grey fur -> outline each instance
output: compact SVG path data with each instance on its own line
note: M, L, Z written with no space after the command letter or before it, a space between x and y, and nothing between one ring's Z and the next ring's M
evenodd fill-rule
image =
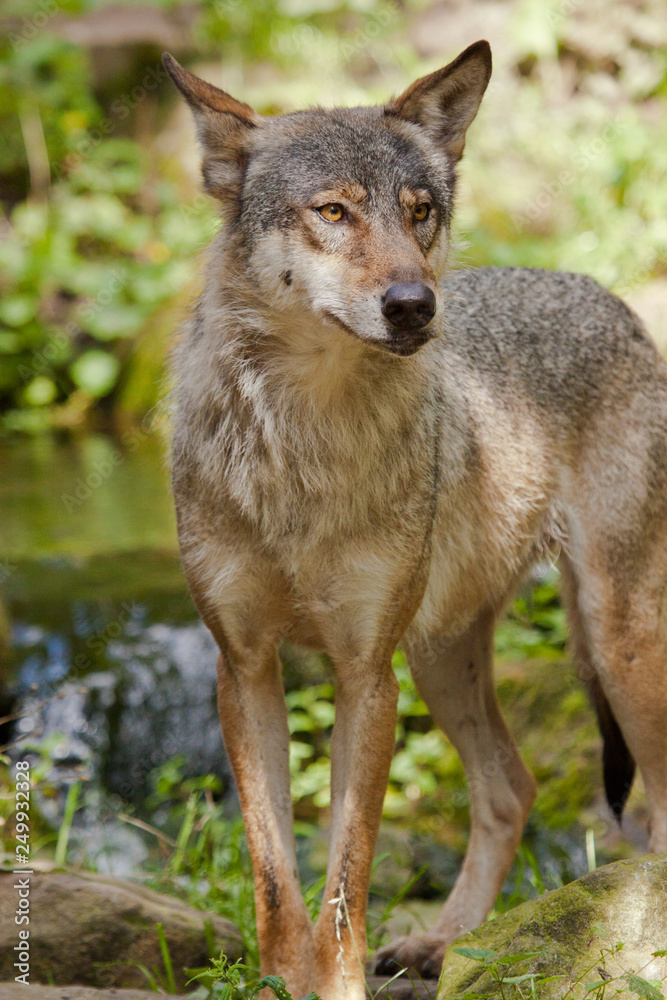
M488 44L478 42L446 68L419 81L383 109L316 110L266 119L167 60L169 71L193 108L203 146L206 184L223 203L227 222L207 255L205 291L175 355L173 479L184 567L195 602L219 644L219 711L245 817L254 868L262 971L283 974L295 996L315 989L326 1000L361 1000L365 991L355 952L365 948L365 905L372 854L392 750L397 691L390 656L402 639L418 689L462 756L471 789L471 839L461 875L431 933L394 942L378 956L381 969L396 962L436 974L449 941L485 918L511 862L536 790L501 718L492 686L493 621L522 574L554 542L561 546L575 657L605 719L608 740L621 740L645 779L651 817L651 847L667 849L667 691L664 601L667 576L667 371L636 316L618 299L582 275L494 267L445 275L457 159L491 71ZM288 735L276 649L281 638L328 651L336 672L338 695L333 743L332 846L323 913L312 928L296 880L287 769ZM388 287L408 282L425 284L436 294L437 314L423 331L389 328L380 308ZM331 221L324 209L345 210Z

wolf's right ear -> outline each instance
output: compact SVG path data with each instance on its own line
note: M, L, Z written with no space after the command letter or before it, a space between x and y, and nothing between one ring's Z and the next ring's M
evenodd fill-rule
M184 68L168 53L164 53L162 59L168 73L189 104L194 116L198 137L202 147L202 172L206 189L211 194L224 202L233 200L238 192L247 156L247 145L251 132L261 121L260 117L250 106L235 99L224 91L201 79Z
M466 132L476 114L490 78L492 69L491 50L488 42L483 40L471 45L447 66L419 79L398 97L393 99L385 108L385 113L397 116L422 126L433 141L458 162L463 152Z

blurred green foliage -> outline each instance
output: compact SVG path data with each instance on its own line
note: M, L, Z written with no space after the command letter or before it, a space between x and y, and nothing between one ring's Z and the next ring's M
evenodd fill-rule
M90 84L90 53L44 31L16 46L6 39L2 65L4 88L0 116L8 141L3 147L0 164L7 202L12 204L0 241L0 402L3 430L36 432L52 427L74 428L86 422L96 402L119 393L123 376L133 363L134 348L147 322L161 305L175 296L190 279L193 253L211 231L211 212L185 211L177 177L153 162L149 149L129 137L105 112Z
M48 201L19 203L12 215L12 236L0 245L0 261L6 285L0 309L0 392L8 405L3 424L7 430L42 430L50 425L75 427L96 400L108 396L118 385L122 367L131 365L133 343L157 308L184 288L191 275L190 259L211 223L200 214L184 215L175 184L166 177L156 177L151 187L151 206L142 205L138 197L149 171L146 153L128 139L112 138L92 150L89 158L78 163L66 180L55 183Z
M159 396L169 334L178 321L178 305L191 285L196 253L216 228L217 207L197 191L174 151L195 143L170 114L177 100L158 59L165 22L180 39L177 55L223 64L230 88L268 114L315 101L349 103L381 99L452 56L449 23L469 42L481 32L474 5L448 12L423 0L277 0L204 0L192 6L169 0L127 6L126 38L108 42L106 16L122 22L124 7L99 0L10 0L3 5L0 51L0 193L4 215L0 219L0 432L39 432L52 427L71 429L140 418ZM603 5L515 0L504 6L503 44L494 46L495 76L469 143L463 168L458 217L459 259L465 264L518 264L586 271L619 292L630 292L664 272L667 253L667 145L657 139L667 131L667 62L664 17L657 0L647 0L640 10L627 0L613 0L614 17Z

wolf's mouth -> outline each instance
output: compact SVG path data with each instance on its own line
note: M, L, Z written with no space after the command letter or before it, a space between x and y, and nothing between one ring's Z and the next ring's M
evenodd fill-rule
M354 329L352 328L336 315L332 312L327 310L324 313L325 318L330 322L338 326L357 339L361 339Z
M392 331L391 339L380 341L375 341L376 345L386 351L401 356L409 356L415 353L419 350L427 343L434 338L435 334L431 331L427 330L422 330L416 331L412 330L407 332L397 331Z
M327 311L324 315L329 321L343 329L349 334L369 345L385 352L404 357L414 354L437 334L431 330L425 329L416 330L410 329L403 330L392 328L390 332L390 336L388 340L373 339L360 336L357 332L332 312Z

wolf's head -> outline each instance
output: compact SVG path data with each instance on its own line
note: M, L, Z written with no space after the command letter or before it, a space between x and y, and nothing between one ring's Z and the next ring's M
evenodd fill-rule
M466 132L476 113L491 75L491 53L487 41L477 41L447 66L415 82L402 94L382 107L302 111L267 118L181 67L169 54L164 56L165 66L192 109L203 151L203 175L207 191L224 203L226 223L235 231L246 269L263 300L274 309L290 313L306 311L383 350L409 356L441 330L442 310L438 282L446 262L457 163L463 152Z

